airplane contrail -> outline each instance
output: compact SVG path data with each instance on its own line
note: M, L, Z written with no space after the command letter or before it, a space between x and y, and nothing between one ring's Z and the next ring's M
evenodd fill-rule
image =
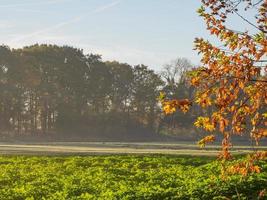
M79 21L88 15L91 14L99 13L104 11L117 5L122 1L120 0L118 0L102 6L95 9L88 13L83 14L75 17L69 20L61 22L57 24L41 30L33 32L29 34L24 35L13 39L13 40L10 41L10 43L18 42L25 39L38 35L44 33L63 27L72 23L78 22Z
M100 7L95 9L95 10L92 11L92 13L98 13L110 8L114 7L115 6L121 2L121 0L117 0L119 1L115 1Z

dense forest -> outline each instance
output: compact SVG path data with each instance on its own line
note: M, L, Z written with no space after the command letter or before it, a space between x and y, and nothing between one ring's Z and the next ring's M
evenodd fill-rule
M85 55L83 50L67 46L45 45L38 44L18 49L11 49L7 46L1 45L0 50L0 123L1 137L50 136L84 137L93 138L112 138L125 140L130 139L145 138L149 140L168 133L178 133L185 129L190 131L195 113L200 111L193 109L190 114L184 115L178 112L170 116L166 116L162 113L158 99L159 91L166 91L170 98L179 98L192 96L193 91L188 85L185 78L186 71L192 68L192 64L186 58L178 59L165 65L161 71L157 73L147 66L143 65L132 66L128 64L115 61L103 61L100 55L89 54Z

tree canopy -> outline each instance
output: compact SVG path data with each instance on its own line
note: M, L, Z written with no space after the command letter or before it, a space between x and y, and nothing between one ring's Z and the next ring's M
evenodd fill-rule
M152 137L157 136L159 131L168 123L161 115L160 107L158 103L157 98L161 89L169 84L157 73L152 70L147 66L141 65L132 66L126 63L120 63L116 61L103 61L100 55L90 54L85 54L82 50L68 46L46 45L39 45L37 44L18 49L11 49L7 46L0 46L0 131L2 136L14 135L15 137L29 135L57 135L61 133L64 135L69 134L66 138L80 135L81 137L92 136L102 138L104 137L116 139L118 134L118 139L125 138L139 138L148 140Z
M202 116L199 116L195 122L195 126L204 129L208 135L198 142L202 146L217 139L215 133L219 133L223 136L222 143L222 152L219 156L223 159L227 159L231 158L230 150L232 146L231 140L232 136L241 136L248 135L257 145L262 137L267 137L267 114L266 110L267 98L267 78L266 74L267 68L266 62L267 50L267 14L267 2L262 0L256 3L250 0L228 1L202 0L202 5L197 12L203 19L210 34L216 37L220 41L221 45L215 44L201 38L195 38L195 48L202 57L200 66L192 70L188 75L191 85L195 87L196 91L194 97L190 99L169 99L163 96L163 107L166 113L172 113L179 109L186 112L192 103L196 103L204 109L211 111ZM245 174L251 171L257 171L257 167L253 167L252 162L258 158L267 157L267 152L256 152L247 165L242 164L234 169ZM254 29L253 31L232 30L229 26L232 15L236 15L240 20ZM245 12L252 10L256 11L255 21L251 22L239 13L243 8Z

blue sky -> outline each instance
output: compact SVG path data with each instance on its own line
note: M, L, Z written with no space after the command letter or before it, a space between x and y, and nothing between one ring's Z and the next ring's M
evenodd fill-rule
M1 43L8 45L16 48L37 43L48 43L62 45L68 45L84 49L84 53L96 53L101 54L104 60L117 60L121 62L126 62L133 65L143 63L156 70L158 70L166 63L178 57L186 57L195 64L199 63L200 58L193 49L193 42L195 37L201 37L208 38L203 21L197 15L196 10L200 5L200 0L0 0L0 33Z

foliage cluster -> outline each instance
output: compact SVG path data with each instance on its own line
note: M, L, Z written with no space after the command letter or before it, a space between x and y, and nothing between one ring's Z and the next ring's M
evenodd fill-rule
M206 28L210 35L215 37L217 42L212 43L202 38L195 38L195 49L202 57L200 66L189 73L189 78L192 86L196 88L195 96L190 99L185 99L179 100L175 99L167 100L162 99L163 108L167 114L172 113L179 109L185 112L189 109L189 106L195 103L204 109L212 111L198 117L195 123L196 127L201 128L207 132L207 136L198 142L203 147L206 143L215 141L215 133L220 133L222 146L222 151L219 157L227 160L232 158L230 152L233 136L246 136L250 138L253 143L258 145L260 139L267 137L267 114L266 110L267 100L267 77L266 73L267 69L266 61L267 51L267 0L261 0L257 1L249 0L224 0L220 1L214 0L201 0L202 5L197 12L206 24ZM244 174L250 171L258 171L257 165L253 167L253 162L262 157L267 156L266 152L257 157L257 151L252 158L248 158L247 162L242 164L245 171L235 170ZM235 30L231 27L231 23L233 15L237 16L243 22L245 31L241 30ZM254 16L251 20L248 16L252 12ZM241 12L245 13L243 17Z

